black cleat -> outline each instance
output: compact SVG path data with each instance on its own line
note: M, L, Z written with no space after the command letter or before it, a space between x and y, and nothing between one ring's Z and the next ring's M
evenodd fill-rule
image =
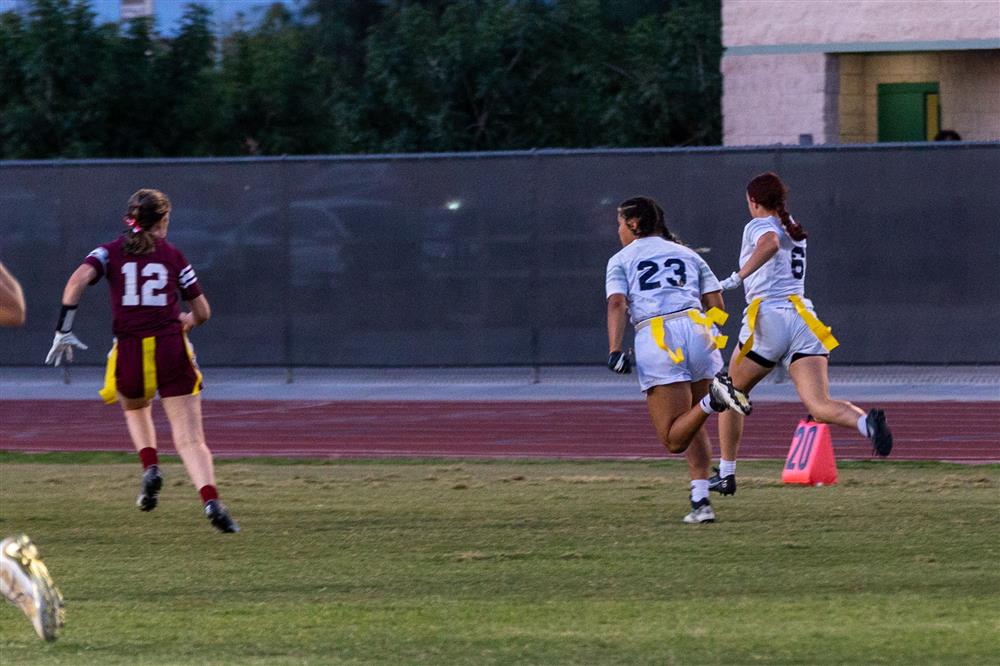
M137 505L141 511L148 512L156 508L158 501L158 494L162 487L163 483L163 478L158 469L158 465L151 465L143 473L140 493L137 500Z
M235 533L241 531L238 525L230 516L227 509L222 503L217 500L210 500L205 504L204 511L206 516L215 528L221 532L226 533Z
M866 426L869 438L872 442L873 446L873 453L881 457L887 457L891 452L893 445L893 437L885 417L884 411L879 409L870 409L866 418Z
M718 468L712 467L715 473L709 477L709 490L720 493L722 495L735 495L736 491L736 481L735 474L728 475L724 477L720 477Z
M710 407L717 412L721 412L731 409L743 415L749 415L752 411L752 404L747 394L735 387L730 376L724 371L720 371L713 379L709 387Z

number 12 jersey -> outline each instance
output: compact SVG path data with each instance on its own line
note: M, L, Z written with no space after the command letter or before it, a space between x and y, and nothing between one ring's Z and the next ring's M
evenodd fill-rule
M124 253L124 236L95 248L84 260L98 272L91 285L106 277L109 286L113 319L113 331L116 336L155 336L181 332L178 293L186 301L194 300L202 293L193 269L178 249L163 239L155 239L155 249L149 254L136 255Z

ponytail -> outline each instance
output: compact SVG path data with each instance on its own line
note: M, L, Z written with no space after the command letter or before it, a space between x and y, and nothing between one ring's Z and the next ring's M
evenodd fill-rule
M788 189L778 176L771 171L757 176L751 180L747 187L747 194L751 200L768 210L775 211L780 219L788 235L795 241L805 240L808 236L804 228L793 219L786 209L786 200Z
M794 220L785 208L784 201L779 206L777 210L780 219L786 231L791 238L796 241L801 241L808 238L808 234L801 225Z
M681 244L680 240L668 229L665 223L665 215L663 210L655 200L649 197L634 197L620 203L617 210L627 219L636 219L635 236L640 237L658 235L672 242Z
M123 221L127 228L123 233L125 237L123 249L126 254L136 255L149 254L155 249L155 239L150 231L169 213L171 206L169 199L161 191L150 189L140 189L131 196L127 205L127 211Z

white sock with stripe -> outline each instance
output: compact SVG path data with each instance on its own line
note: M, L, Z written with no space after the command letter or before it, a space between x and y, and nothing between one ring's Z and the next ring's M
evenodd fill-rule
M863 414L858 417L857 426L858 430L861 434L863 436L867 438L869 435L867 427L867 415Z
M731 460L720 459L719 475L723 478L727 476L735 474L736 468L736 460Z
M701 500L709 497L709 483L707 479L697 479L691 481L691 498L692 502L697 503Z

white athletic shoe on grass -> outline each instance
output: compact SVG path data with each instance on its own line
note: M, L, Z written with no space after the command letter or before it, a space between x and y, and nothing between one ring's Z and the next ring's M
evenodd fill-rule
M7 600L21 609L29 619L39 637L47 641L55 641L60 628L64 625L63 597L51 578L45 565L42 560L34 543L24 534L14 537L10 537L0 542L0 589Z
M696 504L692 502L692 511L683 518L683 522L687 524L695 524L710 523L715 521L715 514L708 500L705 499Z

